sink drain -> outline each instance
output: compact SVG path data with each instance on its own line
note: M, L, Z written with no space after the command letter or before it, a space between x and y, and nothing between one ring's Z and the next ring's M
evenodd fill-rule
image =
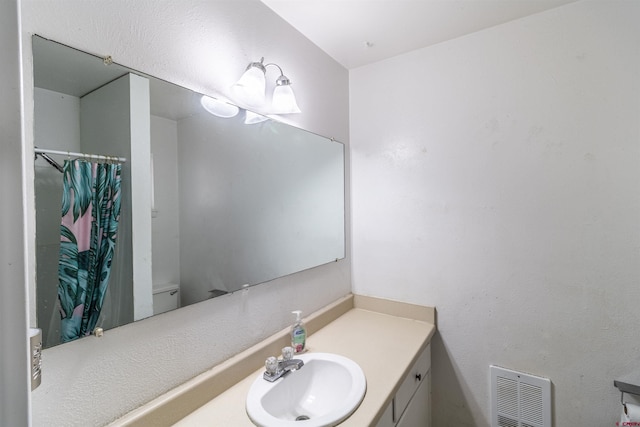
M310 417L305 415L301 415L297 417L296 417L295 421L300 421L309 420L310 418Z

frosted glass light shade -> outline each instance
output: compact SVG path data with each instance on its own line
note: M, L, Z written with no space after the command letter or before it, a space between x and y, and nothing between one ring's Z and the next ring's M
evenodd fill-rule
M249 110L246 110L244 123L247 124L255 124L268 120L268 117L255 113Z
M259 68L252 65L231 88L235 98L247 105L252 106L262 106L265 102L265 95L266 85L265 72Z
M288 114L301 113L296 101L295 96L290 84L284 84L282 85L277 85L274 90L272 100L273 113L278 114Z
M206 96L202 96L200 101L202 106L210 113L218 117L225 118L231 118L236 116L239 112L239 108L236 106L216 99L205 95Z

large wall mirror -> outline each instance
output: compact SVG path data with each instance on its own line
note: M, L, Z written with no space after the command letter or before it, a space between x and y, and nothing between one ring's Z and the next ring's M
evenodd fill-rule
M202 108L202 95L104 59L34 35L34 52L35 145L40 153L35 157L36 254L36 312L46 348L61 343L61 317L58 299L61 229L61 202L63 198L63 173L56 167L78 157L100 163L98 155L122 157L120 210L115 250L109 266L109 279L96 327L107 329L220 295L344 258L345 254L344 189L344 144L240 109L237 116L221 118Z

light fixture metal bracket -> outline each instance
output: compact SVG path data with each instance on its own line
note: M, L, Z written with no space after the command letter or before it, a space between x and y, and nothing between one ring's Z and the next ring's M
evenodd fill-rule
M261 62L252 62L247 66L245 71L250 69L253 67L260 69L263 73L266 73L266 66L271 64L263 64L264 60L264 57L262 57L260 61Z

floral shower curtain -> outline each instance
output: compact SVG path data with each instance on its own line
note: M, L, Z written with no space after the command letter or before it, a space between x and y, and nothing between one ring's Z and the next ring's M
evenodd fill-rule
M61 237L58 273L59 278L58 291L58 299L61 318L61 341L66 342L90 334L96 326L102 307L109 280L116 239L120 209L121 164L92 163L81 159L65 161L63 183Z

